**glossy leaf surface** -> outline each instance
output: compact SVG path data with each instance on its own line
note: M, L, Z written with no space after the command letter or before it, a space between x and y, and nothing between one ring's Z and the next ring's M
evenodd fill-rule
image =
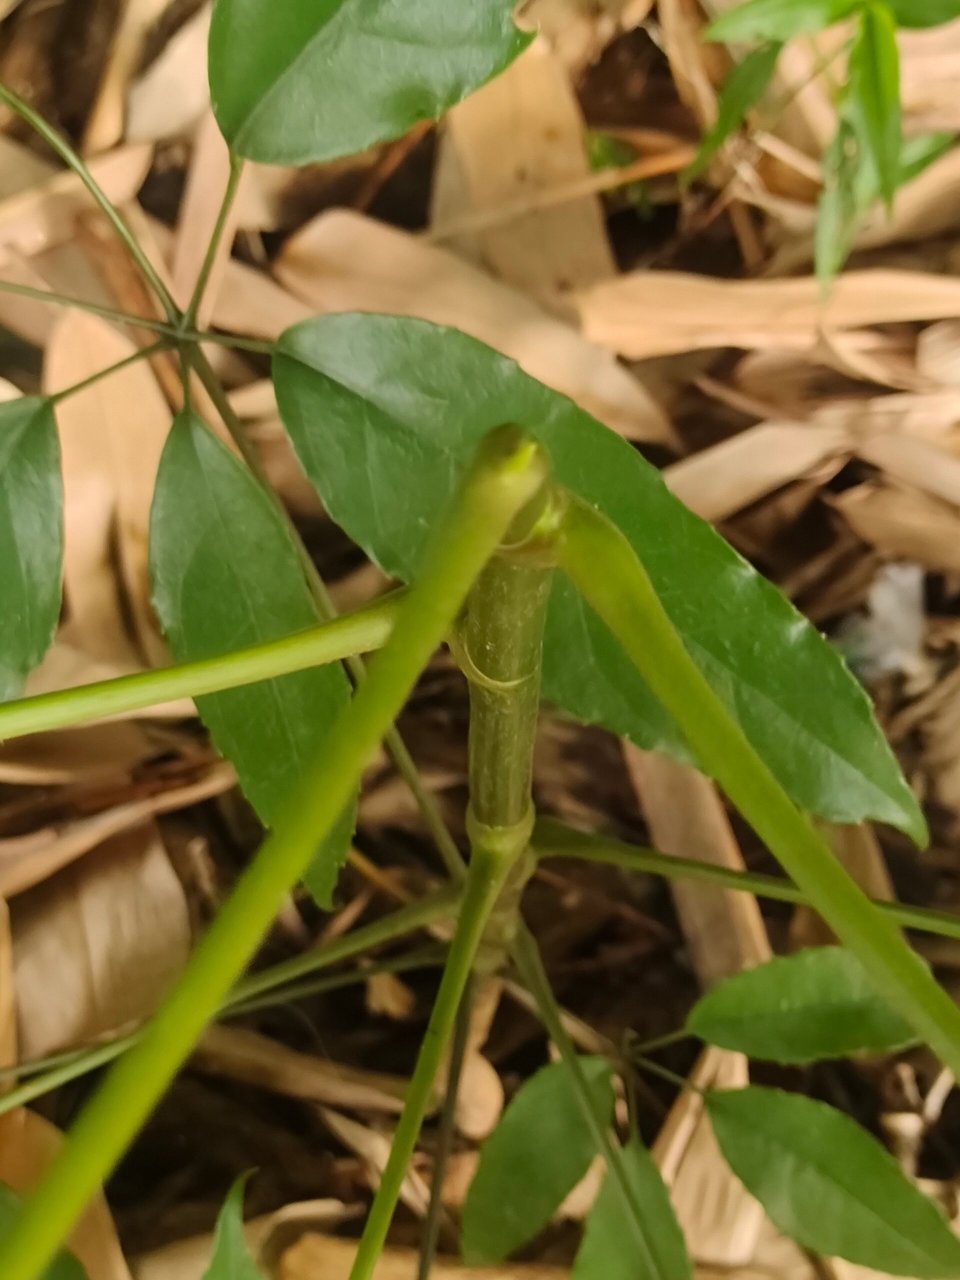
M6 700L19 694L25 677L41 660L52 640L60 614L63 549L62 487L58 438L50 402L29 396L0 404L0 700Z
M645 1238L643 1243L636 1240L631 1221L609 1171L586 1221L584 1237L571 1274L571 1280L688 1280L692 1273L686 1246L663 1180L648 1151L640 1143L632 1142L622 1151L623 1163L636 1203L642 1212Z
M497 1264L545 1227L563 1200L585 1173L595 1153L594 1140L582 1114L568 1069L562 1062L546 1066L526 1081L507 1107L499 1123L482 1148L478 1168L469 1189L462 1215L462 1251L469 1266ZM581 1059L596 1111L609 1123L614 1101L609 1065L601 1058Z
M882 3L872 2L867 4L860 16L857 35L850 53L848 68L851 101L858 118L864 149L870 157L877 179L880 193L889 206L898 184L901 156L901 127L899 61L895 24L892 14Z
M151 519L151 566L155 607L177 662L200 659L283 636L316 624L318 617L294 543L277 511L248 470L193 415L183 414L175 421L160 464ZM243 791L266 826L275 826L295 785L313 762L324 735L349 695L347 680L340 665L319 667L196 699L198 709L219 750L235 765ZM352 831L352 812L320 855L307 885L322 902L328 899Z
M865 1052L882 1052L899 1048L915 1040L913 1031L877 993L854 954L840 947L821 947L774 959L724 981L700 999L687 1018L687 1030L707 1042L757 1058L787 1063L802 1063Z
M515 363L461 333L408 318L347 314L319 318L288 330L279 341L273 372L281 414L301 462L333 518L389 573L410 580L427 536L479 438L502 422L517 422L546 444L558 479L611 517L642 557L663 603L696 661L792 797L806 809L843 822L878 817L923 838L923 819L873 719L868 700L837 655L771 584L765 581L709 527L670 494L658 474L630 445L562 396L529 377ZM565 580L557 580L551 600L545 648L544 695L582 722L599 723L644 747L690 761L689 754L675 727L600 621Z
M214 113L229 146L241 156L267 163L303 164L351 154L402 134L421 120L436 118L505 67L530 41L513 26L513 0L473 0L469 3L428 0L216 0L209 40L209 75Z
M953 1235L940 1211L906 1178L891 1155L851 1118L820 1102L768 1088L753 1087L707 1094L707 1110L723 1155L741 1181L762 1204L769 1218L782 1232L807 1248L892 1274L920 1278L960 1276L960 1241Z
M744 42L759 40L771 40L784 41L801 34L819 31L849 16L860 7L860 0L748 0L731 8L709 26L706 34L708 39L717 41Z

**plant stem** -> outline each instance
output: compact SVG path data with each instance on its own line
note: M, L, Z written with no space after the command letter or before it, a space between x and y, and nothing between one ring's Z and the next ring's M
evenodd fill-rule
M472 848L458 926L385 1169L356 1254L349 1280L370 1280L380 1256L463 994L482 943L482 969L500 969L507 939L514 934L519 893L532 865L524 860L533 823L530 783L538 704L543 630L551 567L539 551L541 530L551 510L549 492L543 487L539 502L528 504L505 532L509 548L491 558L478 576L469 594L460 652L471 691L468 831ZM508 882L511 888L505 903L497 904Z
M552 819L539 819L535 827L533 838L534 851L538 858L575 858L584 861L617 865L628 870L656 875L671 879L690 879L776 901L809 906L809 899L796 885L780 877L732 869L694 859L664 854L655 850L625 843L610 837L585 834ZM871 905L901 927L940 936L960 939L960 915L902 903L870 899Z
M905 941L889 916L876 911L802 813L797 809L686 650L635 551L619 531L593 508L572 499L557 546L561 565L612 632L665 709L672 716L706 772L716 780L840 940L858 956L876 986L955 1074L960 1074L960 1010Z
M591 1092L576 1049L566 1030L535 940L524 926L518 933L512 948L513 959L524 983L536 1002L538 1013L550 1038L556 1046L569 1072L581 1113L607 1166L608 1176L614 1183L629 1223L642 1274L653 1280L671 1280L662 1276L655 1259L655 1254L647 1238L647 1226L643 1207L637 1198L619 1147L609 1134L606 1122L596 1113Z
M453 1148L456 1124L456 1112L470 1030L472 979L468 979L457 1010L447 1070L445 1095L440 1117L432 1171L429 1201L422 1234L418 1261L417 1280L429 1280L438 1245L441 1226L444 1218L443 1199L443 1182L448 1161Z
M69 386L48 396L50 403L54 405L69 397L81 392L127 367L149 358L168 348L170 344L166 339L161 340L143 348L139 348L129 355Z
M0 704L0 741L145 709L167 702L210 694L341 660L355 653L380 648L387 642L406 594L399 591L367 607L305 631L215 657L47 693Z
M118 1062L80 1116L55 1162L0 1243L0 1272L6 1280L37 1280L89 1201L131 1141L255 951L289 888L304 874L323 839L339 819L382 736L397 715L424 665L447 633L469 589L516 514L545 485L545 464L537 447L509 428L486 438L451 511L438 528L419 580L411 589L391 637L353 699L336 720L314 764L289 802L286 817L264 844L194 952L181 979L148 1026L140 1043ZM459 969L469 965L475 921L494 886L496 868L478 866L452 947L460 947L447 971L446 992L451 1020L459 997Z
M216 261L221 239L224 233L237 193L242 175L244 162L242 158L231 151L229 162L229 175L221 204L196 282L182 321L185 330L194 329L198 314L209 279Z
M152 264L114 206L95 180L83 160L66 141L27 103L5 85L0 84L0 102L4 103L33 129L76 175L113 227L161 304L169 321L174 324L181 318L175 302Z

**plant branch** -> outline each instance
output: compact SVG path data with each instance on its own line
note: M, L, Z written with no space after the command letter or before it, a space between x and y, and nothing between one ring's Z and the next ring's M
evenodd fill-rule
M180 314L173 299L156 270L117 210L93 177L83 160L63 137L25 101L5 85L0 84L0 100L34 130L77 176L95 202L107 218L161 304L169 321L174 324L180 319Z
M197 318L203 299L217 256L220 245L238 190L243 171L244 160L231 151L229 162L229 174L223 197L214 226L192 294L183 317L183 326L185 330L193 329L197 322Z
M142 1040L115 1065L74 1126L61 1152L0 1243L3 1280L36 1280L153 1108L256 949L289 888L300 879L351 798L363 770L436 647L442 642L475 579L520 509L545 485L545 464L537 447L509 429L488 436L458 493L453 509L438 527L419 581L412 587L386 647L380 652L352 701L337 718L315 762L290 800L284 820L266 841L195 950L181 979L145 1030ZM475 923L470 923L469 900L462 913L446 984L447 1004L459 1002L459 974L473 944ZM473 914L478 917L494 884L489 868L479 867L473 879Z
M780 877L732 869L694 859L665 854L652 849L633 845L605 836L595 836L580 832L552 819L540 819L536 824L533 837L534 850L538 858L575 858L584 861L616 865L629 870L675 879L690 879L776 901L808 906L811 900L796 885ZM899 926L939 936L960 939L960 915L902 903L870 899L871 904Z
M365 608L298 633L219 656L20 699L0 705L0 742L44 731L69 727L102 718L126 714L187 697L195 698L341 660L355 653L377 649L387 642L406 593L397 592Z
M51 404L55 405L67 398L81 392L127 367L149 358L168 348L171 344L168 340L162 339L157 342L137 350L120 360L57 392L50 394L48 398Z
M594 509L572 498L558 544L560 564L612 632L650 688L679 727L704 770L716 780L840 940L858 956L875 985L954 1072L960 1075L960 1010L905 941L890 917L875 910L804 815L797 809L686 650L663 607L639 558L622 534Z

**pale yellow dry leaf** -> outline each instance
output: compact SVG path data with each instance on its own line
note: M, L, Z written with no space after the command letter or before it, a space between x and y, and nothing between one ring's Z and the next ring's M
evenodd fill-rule
M126 109L126 137L130 142L166 140L187 132L203 115L209 104L209 92L207 72L207 44L213 4L203 5L171 38L160 55L128 90Z
M523 0L518 11L518 20L526 29L539 30L550 43L563 63L575 77L596 60L607 46L619 35L640 26L652 9L654 0Z
M193 1062L202 1070L259 1086L289 1096L351 1109L400 1114L407 1083L404 1079L332 1062L296 1051L281 1043L246 1029L217 1024L208 1028L197 1047Z
M860 458L881 470L889 477L960 508L960 456L934 443L905 433L889 431L860 436L855 443L856 452Z
M858 328L873 324L954 318L960 314L960 281L921 272L894 270L847 271L838 278L825 301L818 283L813 277L779 280L726 280L675 272L636 271L590 289L579 297L586 338L634 359L698 349L720 347L812 349L820 329Z
M442 210L434 206L434 215L441 223L474 212L517 203L530 194L587 176L591 172L585 149L585 124L566 70L544 39L538 39L505 71L453 109L446 118L435 184L447 194ZM597 196L587 196L545 209L537 209L479 234L481 255L496 276L554 310L564 311L569 290L584 287L616 274L614 258L608 242L602 208ZM444 166L452 163L461 184L443 176Z
M113 36L102 72L99 86L84 129L83 148L85 153L97 153L114 146L123 139L126 94L141 58L147 36L168 6L168 0L122 0L113 21Z
M12 941L10 927L9 909L5 900L0 897L0 1067L5 1068L16 1064L18 1060L17 1028L16 1021L16 1006L14 993Z
M371 1187L376 1188L388 1160L392 1142L391 1136L373 1129L328 1108L320 1107L319 1114L325 1125L340 1141L357 1155L365 1166ZM400 1200L419 1217L424 1217L429 1203L429 1188L418 1172L412 1167L408 1167L400 1193Z
M126 664L141 654L152 663L163 662L167 656L150 603L147 542L150 510L159 460L171 424L171 412L148 364L141 360L65 400L56 408L63 464L65 537L64 580L72 640L96 659ZM99 319L76 311L61 319L46 351L44 390L54 393L130 356L136 349L130 339ZM132 616L137 648L126 635L124 618ZM123 599L113 566L115 557L120 560Z
M10 837L0 840L0 896L11 897L39 884L58 871L108 841L142 825L151 818L224 793L237 783L231 765L218 762L195 782L122 804L94 816L81 818L56 826L46 827L22 836Z
M212 325L237 333L270 341L276 340L286 328L309 319L315 314L315 309L269 276L232 259L226 267L221 285L214 303L211 319Z
M567 395L612 428L634 439L672 443L674 437L664 415L639 382L609 356L524 296L449 253L405 233L342 209L320 215L288 242L277 263L277 275L286 286L320 312L373 311L413 316L454 326L517 360L528 373Z
M416 998L409 985L404 982L395 974L386 971L372 974L367 978L365 985L365 1007L372 1016L382 1016L398 1022L406 1021L412 1017L416 1006Z
M134 725L113 723L109 725L93 725L24 737L0 744L0 781L10 784L45 787L69 783L101 781L110 777L129 777L137 766L157 752L157 746Z
M78 216L91 210L91 198L78 177L71 170L55 173L40 185L23 190L0 201L0 266L10 252L31 256L72 237ZM113 204L124 204L133 198L149 172L153 151L151 145L139 144L120 148L90 160L90 172Z
M887 556L914 561L935 572L960 572L960 515L955 508L910 488L869 482L834 496L830 501L858 536Z
M951 132L960 128L960 108L957 103L956 82L960 59L960 20L925 29L902 30L897 34L901 57L900 78L901 101L909 133L946 130Z
M22 1108L0 1117L0 1181L24 1197L34 1189L61 1149L64 1135L37 1112ZM68 1247L83 1267L88 1280L130 1280L130 1272L124 1260L110 1213L102 1195L95 1195L69 1238Z
M24 1059L38 1058L69 1048L149 1016L184 967L190 949L190 924L184 893L154 822L146 822L107 841L92 854L17 898L11 912L19 1042Z
M925 327L918 336L916 346L916 365L919 373L930 378L940 385L960 388L960 321L944 320Z
M714 522L722 520L778 488L811 473L828 461L842 459L851 452L849 433L840 426L816 426L800 423L765 421L664 469L663 477L670 490L687 506L705 519Z

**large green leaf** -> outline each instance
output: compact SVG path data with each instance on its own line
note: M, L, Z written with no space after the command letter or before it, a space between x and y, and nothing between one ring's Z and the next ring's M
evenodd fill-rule
M262 0L216 0L209 40L209 75L214 112L227 142L238 154L266 163L299 164L336 158L401 135L419 121L437 117L507 66L531 39L517 30L512 20L513 0Z
M623 1164L637 1203L643 1211L646 1245L646 1252L633 1240L631 1223L609 1171L586 1222L585 1233L570 1280L688 1280L692 1273L683 1237L662 1178L648 1151L638 1142L631 1142L622 1152Z
M805 1247L887 1273L920 1278L960 1277L960 1241L952 1234L939 1210L906 1178L892 1157L853 1120L823 1103L766 1087L707 1093L707 1109L723 1155L741 1181L762 1204L773 1225Z
M43 1273L42 1280L87 1280L87 1273L77 1260L71 1254L62 1251ZM13 1224L21 1208L21 1200L7 1185L0 1183L0 1255L2 1255L2 1237Z
M465 1260L472 1266L496 1264L545 1227L565 1197L584 1175L595 1153L594 1139L580 1109L568 1067L560 1062L542 1068L524 1084L506 1109L498 1125L481 1150L480 1161L464 1205L462 1219L462 1247ZM609 1064L602 1058L583 1058L581 1062L597 1112L608 1124L614 1101Z
M819 31L847 17L860 7L861 0L750 0L729 10L711 24L706 33L706 38L716 41L733 42L747 42L755 40L785 41L800 34Z
M277 638L316 624L318 618L296 548L283 521L251 473L189 412L175 420L161 460L151 516L150 551L154 604L176 660L187 662ZM235 765L241 786L265 825L273 827L283 813L290 794L314 759L323 736L350 695L346 678L339 665L320 667L197 699L197 707L219 750ZM352 830L352 811L321 851L307 884L322 902L328 900Z
M218 1216L210 1265L204 1273L202 1280L264 1280L263 1275L250 1254L243 1230L243 1202L247 1176L243 1175L234 1183Z
M871 1051L878 1052L900 1048L916 1038L910 1027L885 1002L868 979L858 958L841 947L821 947L774 959L722 982L695 1005L687 1019L686 1030L708 1042L756 1058L788 1063L801 1063Z
M22 398L0 404L0 701L18 695L26 675L42 658L52 640L60 612L63 541L62 491L59 450L55 423L49 401L38 398Z
M278 343L273 371L281 414L303 465L334 519L387 571L407 580L414 574L425 539L480 437L501 422L517 422L545 443L560 481L605 512L620 527L644 560L662 600L695 660L793 798L805 808L840 821L880 818L923 838L923 819L873 719L868 700L838 656L777 591L666 489L659 475L630 445L559 394L526 375L515 363L459 332L408 318L347 314L319 318L287 330ZM691 759L677 731L601 622L563 579L552 592L545 648L545 696L582 721L601 724L644 747Z
M901 121L899 75L899 56L894 18L888 9L874 0L865 7L860 15L857 33L850 54L848 67L850 99L858 120L863 149L871 156L881 195L890 206L899 181L901 154Z

